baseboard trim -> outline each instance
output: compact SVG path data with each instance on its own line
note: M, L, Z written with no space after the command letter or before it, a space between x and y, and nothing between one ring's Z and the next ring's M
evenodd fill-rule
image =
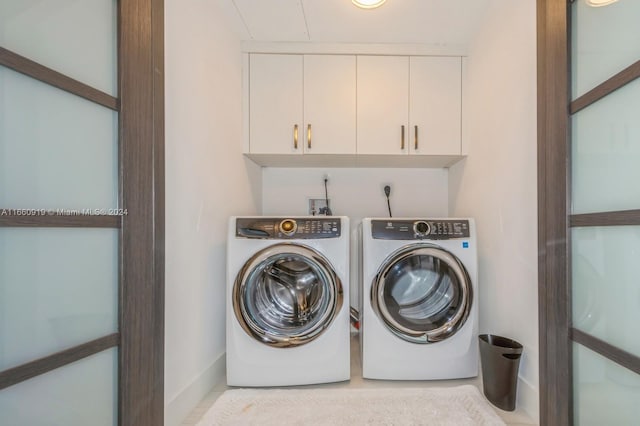
M226 355L224 352L220 357L213 362L207 369L175 396L172 400L165 404L165 426L179 426L189 414L208 393L217 385L225 380Z
M539 424L539 392L537 388L519 376L518 381L517 406L527 413L536 424Z

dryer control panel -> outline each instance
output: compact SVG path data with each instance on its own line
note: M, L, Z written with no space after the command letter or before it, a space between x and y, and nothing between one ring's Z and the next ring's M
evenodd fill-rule
M337 238L341 236L341 222L340 218L323 217L321 218L241 218L236 219L236 236L239 237L265 239L312 239Z
M372 220L372 236L374 239L395 240L440 240L462 238L470 238L469 221L456 219L439 219L435 220L427 219L405 220L394 220L391 218L388 220Z

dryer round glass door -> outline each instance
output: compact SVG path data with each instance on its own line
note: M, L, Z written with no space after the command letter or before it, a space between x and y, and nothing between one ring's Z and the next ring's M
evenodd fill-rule
M324 256L311 247L292 243L274 244L258 252L248 260L238 274L234 284L232 298L235 315L243 329L251 336L257 340L274 347L291 347L305 344L319 337L329 326L342 307L343 299L342 283L329 262Z
M378 316L391 331L404 340L415 343L429 343L441 341L453 335L463 326L469 315L473 298L473 291L470 278L465 268L456 256L440 247L429 244L416 244L403 247L390 255L383 263L374 279L371 292L372 307Z

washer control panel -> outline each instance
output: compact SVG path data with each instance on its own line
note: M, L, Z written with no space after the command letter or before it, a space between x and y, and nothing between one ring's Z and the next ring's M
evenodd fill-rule
M372 236L374 239L397 240L440 240L462 238L470 238L469 221L456 219L439 219L435 220L427 219L405 220L394 220L391 218L388 220L372 220Z
M339 218L323 217L318 219L304 218L240 218L236 219L236 236L239 237L265 239L307 239L338 238L341 234L341 221Z

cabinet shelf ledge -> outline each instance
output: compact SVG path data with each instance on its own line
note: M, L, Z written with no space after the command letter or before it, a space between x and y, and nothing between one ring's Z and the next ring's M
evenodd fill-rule
M464 159L467 155L380 155L358 154L307 154L303 155L287 154L263 154L245 153L244 155L260 166L271 167L331 167L396 168L447 168Z

